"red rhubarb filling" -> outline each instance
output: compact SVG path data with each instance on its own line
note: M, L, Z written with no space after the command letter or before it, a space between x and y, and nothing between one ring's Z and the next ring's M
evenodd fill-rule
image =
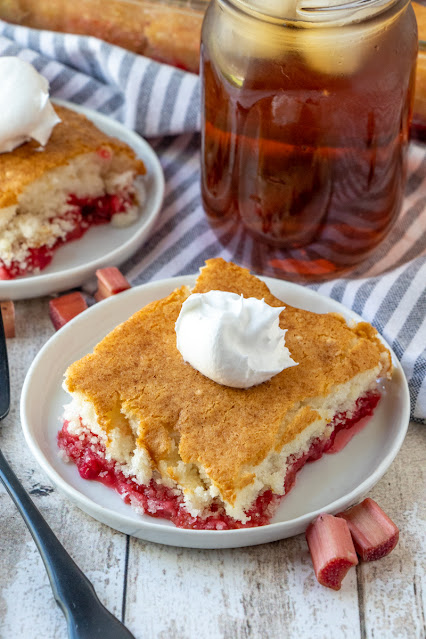
M59 238L52 246L43 246L36 248L30 248L24 262L13 261L8 267L0 258L0 280L8 280L34 272L38 272L44 269L51 262L55 252L58 248L66 243L80 238L93 226L109 223L113 215L126 212L129 207L134 205L134 197L127 195L106 195L95 198L78 198L74 195L69 195L68 202L72 208L59 218L72 224L72 229L63 238Z
M98 481L113 489L128 503L144 514L170 520L179 528L211 530L224 530L262 526L268 524L275 513L283 496L277 495L268 489L259 495L250 509L246 513L249 518L245 524L227 515L219 504L213 504L207 517L194 517L187 511L181 495L176 495L174 491L153 480L147 485L140 485L131 477L125 477L114 462L105 459L105 448L90 431L78 436L69 433L67 420L58 434L58 445L76 465L82 478ZM372 392L357 400L355 411L349 416L345 413L336 414L331 425L333 429L329 438L313 440L308 451L299 457L291 456L284 482L285 494L294 486L297 472L307 463L317 460L326 452L332 452L336 436L341 431L354 429L362 419L371 416L380 398L379 392Z

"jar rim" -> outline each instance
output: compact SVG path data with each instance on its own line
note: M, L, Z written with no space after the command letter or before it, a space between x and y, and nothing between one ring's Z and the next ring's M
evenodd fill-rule
M319 0L295 0L294 15L283 15L274 13L272 9L267 10L251 0L218 0L222 4L227 4L247 15L260 20L278 24L292 24L297 27L307 23L312 27L317 23L322 26L332 26L364 21L384 12L398 4L404 6L409 4L411 0L335 0L336 4L328 6L319 6Z

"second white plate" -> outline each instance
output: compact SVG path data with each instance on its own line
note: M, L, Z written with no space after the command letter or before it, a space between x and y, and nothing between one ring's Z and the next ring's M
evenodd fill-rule
M95 124L102 131L127 143L144 162L148 171L144 180L147 196L138 220L132 225L122 228L113 227L109 224L93 227L80 239L66 244L57 250L50 265L39 274L19 278L12 280L0 280L0 299L9 299L16 300L36 297L62 291L82 285L99 268L107 266L118 266L135 252L147 238L159 214L163 200L165 187L163 172L158 158L148 143L137 134L111 118L86 108L64 101L56 100L55 102L83 114Z
M185 276L156 282L135 288L97 304L78 316L50 339L36 357L26 377L21 398L21 415L24 434L31 451L52 482L80 508L98 520L122 532L147 540L177 546L203 548L226 548L253 545L277 540L303 532L311 520L321 511L337 513L362 498L382 476L389 467L401 446L409 423L409 397L407 384L400 364L393 354L394 374L369 424L339 453L325 456L311 464L307 464L298 474L295 486L283 500L272 523L264 527L224 531L183 530L167 521L138 515L113 491L98 483L81 479L75 464L66 464L59 458L56 438L64 405L70 399L61 386L64 372L71 363L91 350L113 328L147 303L163 297L179 286L195 284L195 276ZM338 303L310 290L285 281L263 278L274 294L286 303L319 313L332 311L342 313L348 320L361 318Z

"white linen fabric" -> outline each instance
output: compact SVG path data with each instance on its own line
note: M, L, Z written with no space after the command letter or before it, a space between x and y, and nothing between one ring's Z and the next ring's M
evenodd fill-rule
M162 162L166 180L166 194L162 211L150 238L121 268L133 285L157 279L196 272L208 258L218 256L243 264L252 247L238 236L224 234L220 240L210 228L201 207L199 180L200 174L199 136L200 120L200 85L198 76L161 64L90 37L39 31L0 22L0 55L16 55L32 63L50 82L52 96L87 106L116 119L148 139ZM391 345L401 362L409 382L411 398L411 417L417 421L426 421L426 146L412 142L409 151L409 171L402 211L398 221L387 238L371 257L349 277L309 286L319 292L335 299L354 310L374 325Z

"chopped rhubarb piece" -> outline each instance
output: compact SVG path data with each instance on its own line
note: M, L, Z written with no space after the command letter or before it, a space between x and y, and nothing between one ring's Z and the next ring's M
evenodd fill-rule
M374 500L367 498L363 502L350 508L346 511L338 514L337 517L342 518L348 523L349 529L353 539L356 551L363 561L371 561L379 559L390 553L396 547L399 537L399 529L383 511Z
M87 304L83 296L80 292L75 292L55 298L49 301L49 314L52 322L56 330L58 330L77 315L86 309L87 309Z
M9 269L6 269L6 267L1 265L1 261L0 263L0 280L7 280L12 279L12 276Z
M94 296L96 301L100 301L108 297L112 296L130 288L130 285L128 281L116 267L106 267L108 268L98 269L96 272L98 283L98 289Z
M306 537L311 555L316 576L320 584L339 591L343 579L346 575L350 567L358 564L358 560L348 526L345 520L323 512L309 525L306 531Z
M8 300L0 302L1 313L4 327L4 333L7 338L11 338L15 337L15 310L13 301Z
M112 154L111 150L105 147L102 147L97 150L97 154L100 155L98 156L105 160L110 160L112 156Z

